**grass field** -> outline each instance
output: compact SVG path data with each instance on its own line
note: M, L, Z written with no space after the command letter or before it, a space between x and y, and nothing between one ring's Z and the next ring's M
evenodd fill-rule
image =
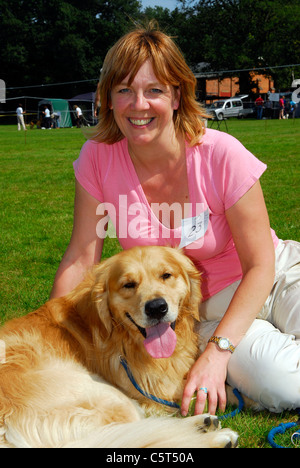
M85 139L80 129L32 130L26 132L17 132L16 126L0 126L0 210L1 214L0 237L1 288L0 293L0 322L29 312L37 308L48 299L55 273L71 235L73 214L74 180L72 163L78 156L81 147ZM292 120L273 121L231 120L227 122L229 133L238 138L251 152L268 165L268 169L261 179L272 226L280 237L284 239L290 238L300 241L299 184L300 119ZM266 435L270 428L286 420L297 420L296 416L292 414L274 415L264 412L258 415L246 412L225 423L234 428L238 427L241 447L267 447ZM118 243L114 238L105 242L104 257L110 256L119 249ZM285 444L290 445L290 433L286 437Z

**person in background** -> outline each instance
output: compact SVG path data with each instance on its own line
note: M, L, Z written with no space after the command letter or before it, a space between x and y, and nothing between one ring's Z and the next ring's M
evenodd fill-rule
M283 97L280 97L279 102L279 119L283 119L285 118L284 114L285 108L285 96L281 96Z
M292 100L290 102L290 107L289 114L291 118L295 118L296 111L297 105L297 103Z
M273 106L272 101L268 98L266 102L265 103L265 114L267 119L271 119L273 114Z
M50 111L47 105L44 106L44 111L42 113L44 117L43 120L44 124L46 129L51 129L51 118Z
M25 112L23 110L22 105L20 102L17 109L16 108L17 119L18 131L20 131L22 127L25 132L27 130L24 121L24 116Z
M257 119L260 120L262 119L263 111L264 101L261 96L260 94L259 96L255 101L256 108L257 112Z
M76 105L74 105L73 108L75 110L76 120L76 124L77 128L81 128L83 125L83 115L82 111L80 107Z

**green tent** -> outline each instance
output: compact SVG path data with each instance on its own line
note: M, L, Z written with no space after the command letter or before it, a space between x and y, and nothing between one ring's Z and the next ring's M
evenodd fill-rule
M59 117L59 126L64 128L65 127L72 127L72 122L70 114L68 101L61 99L54 99L50 98L48 99L44 99L38 102L38 115L41 115L40 114L43 109L46 104L50 110L50 114L58 115Z

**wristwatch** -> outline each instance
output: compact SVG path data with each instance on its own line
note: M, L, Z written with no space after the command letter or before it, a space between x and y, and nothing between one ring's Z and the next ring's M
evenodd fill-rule
M228 339L224 337L213 336L207 341L210 342L216 343L221 350L227 350L233 353L235 349L235 347Z

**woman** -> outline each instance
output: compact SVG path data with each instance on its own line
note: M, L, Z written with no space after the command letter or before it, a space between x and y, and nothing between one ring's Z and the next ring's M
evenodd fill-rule
M202 273L204 302L201 308L202 323L200 333L205 340L201 355L189 373L182 400L182 414L186 414L192 394L197 391L196 414L202 413L208 396L210 414L214 414L217 407L226 410L225 380L272 411L300 407L300 350L299 273L300 245L292 242L282 243L270 227L259 179L266 167L231 136L212 130L205 130L203 124L204 112L195 100L195 78L172 40L150 25L148 29L137 30L122 37L108 53L104 63L100 80L101 109L95 134L83 147L79 159L75 162L76 186L74 225L71 239L56 276L52 297L62 296L78 284L87 268L100 260L108 212L114 223L122 248L128 248L134 245L181 245ZM268 320L255 320L259 316Z
M285 106L285 96L282 96L279 100L279 119L283 119L285 118L284 114Z

